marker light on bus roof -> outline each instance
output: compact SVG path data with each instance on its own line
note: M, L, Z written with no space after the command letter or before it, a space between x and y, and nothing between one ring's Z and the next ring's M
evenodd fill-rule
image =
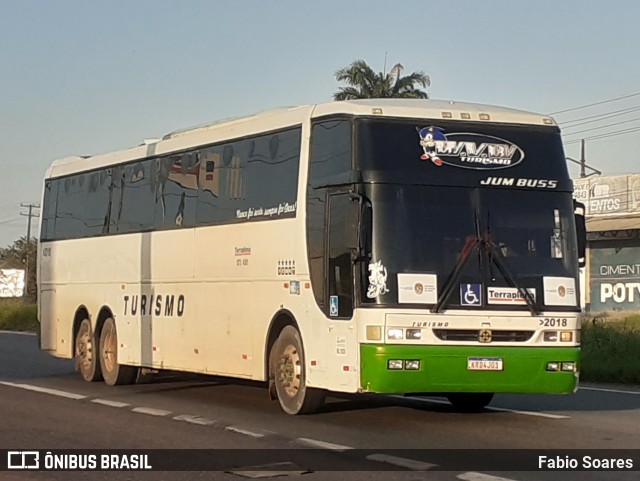
M383 113L383 112L382 108L372 108L372 114L378 115L382 115Z
M461 113L460 115L462 120L463 119L467 120L471 119L471 115L468 113Z
M485 113L481 113L480 115L479 113L479 119L482 120L490 120L490 115Z
M452 117L452 113L450 112L442 112L442 117L446 119L451 119Z
M552 119L548 118L543 118L543 123L546 125L553 125L554 123L554 121Z

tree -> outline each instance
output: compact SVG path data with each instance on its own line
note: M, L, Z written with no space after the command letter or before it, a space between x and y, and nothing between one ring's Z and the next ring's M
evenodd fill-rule
M420 89L416 86L429 87L431 78L422 71L414 72L406 76L401 76L404 69L402 64L398 63L387 73L382 72L376 73L364 60L356 60L348 66L336 71L335 76L339 82L345 82L347 86L341 87L334 93L333 100L344 100L368 98L401 98L428 99L428 93Z
M0 268L11 269L22 269L26 271L27 289L26 297L31 300L35 300L37 295L36 276L37 248L37 239L33 238L28 242L25 236L15 241L12 245L5 248L0 248Z

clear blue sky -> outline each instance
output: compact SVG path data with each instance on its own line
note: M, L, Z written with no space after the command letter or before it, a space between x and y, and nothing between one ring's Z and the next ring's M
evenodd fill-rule
M334 71L361 57L377 70L383 70L386 51L388 67L400 61L408 71L424 70L433 80L428 92L432 98L479 102L550 113L640 92L640 2L633 0L604 2L591 0L543 0L532 2L511 0L449 1L272 0L268 1L160 0L114 1L82 0L0 0L0 163L0 246L5 246L26 233L26 217L20 217L20 203L39 203L43 173L53 159L71 155L88 155L126 148L176 129L280 106L329 101L338 85L333 76ZM640 171L640 132L587 141L588 163L608 174ZM627 123L567 136L567 140L640 126L640 111L603 122L563 129L568 133L616 122ZM640 95L555 116L562 122L640 105ZM576 143L566 145L566 154L577 159L580 149Z

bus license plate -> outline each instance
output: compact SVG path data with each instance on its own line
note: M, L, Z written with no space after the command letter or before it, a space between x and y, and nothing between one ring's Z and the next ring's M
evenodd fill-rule
M488 358L472 357L468 359L467 370L498 371L503 371L503 358Z

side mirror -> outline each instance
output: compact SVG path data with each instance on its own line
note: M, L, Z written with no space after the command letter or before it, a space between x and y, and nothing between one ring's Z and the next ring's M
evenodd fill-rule
M578 250L579 266L583 268L586 264L586 219L585 221L586 208L585 204L578 202L574 200L574 211L576 230Z

